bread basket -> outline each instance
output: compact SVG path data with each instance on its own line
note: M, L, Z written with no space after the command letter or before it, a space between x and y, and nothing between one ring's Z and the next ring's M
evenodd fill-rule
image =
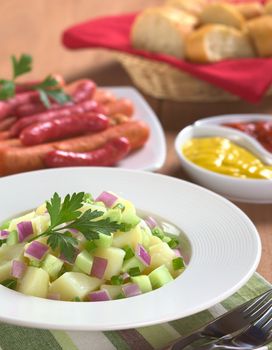
M200 80L173 67L166 63L154 61L141 57L125 53L115 52L113 54L116 59L120 62L127 72L136 86L146 94L156 98L164 99L179 102L208 102L231 101L239 100L240 98L204 81ZM267 92L267 96L272 94L272 87Z

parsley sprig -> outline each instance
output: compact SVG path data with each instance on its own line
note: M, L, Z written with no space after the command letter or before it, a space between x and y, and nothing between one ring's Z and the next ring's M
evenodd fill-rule
M26 54L22 54L18 59L14 56L11 57L12 67L13 72L11 80L4 79L0 79L0 100L7 100L15 95L16 83L16 79L20 76L24 75L32 70L32 63L33 61L31 56ZM40 83L33 86L31 89L39 91L40 99L47 109L51 107L50 99L55 101L60 104L68 103L71 99L70 96L65 93L62 89L58 87L58 83L56 79L50 75L49 75Z
M46 207L50 216L51 222L49 228L43 233L31 239L29 242L43 236L48 236L47 244L54 250L57 250L70 261L73 259L78 244L78 240L72 236L71 231L76 230L83 234L87 241L91 241L99 238L99 233L109 235L117 230L121 230L125 228L120 224L107 218L100 218L104 215L103 211L94 210L89 209L83 213L79 210L82 206L84 202L85 194L84 192L70 194L66 195L62 203L61 198L56 192L50 200L46 202Z

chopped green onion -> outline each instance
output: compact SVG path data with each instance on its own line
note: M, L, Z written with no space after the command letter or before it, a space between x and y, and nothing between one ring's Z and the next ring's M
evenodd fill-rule
M111 279L111 284L114 285L121 285L123 282L123 278L120 276L112 276Z
M75 297L70 301L76 302L80 302L82 300L77 296Z
M167 236L165 236L162 240L164 241L162 242L169 243L171 241L171 237Z
M179 246L179 240L177 238L173 238L168 242L166 243L170 246L169 247L173 249Z
M8 229L10 224L11 220L10 220L3 222L0 226L0 230L3 230Z
M3 281L0 284L10 289L11 289L15 290L17 285L17 281L13 279L7 279Z
M83 202L88 203L94 203L94 201L93 196L89 193L84 193L83 200Z
M179 270L185 268L185 264L183 259L182 257L178 257L172 260L173 269L175 270Z
M163 230L158 227L154 227L156 228L152 229L152 234L157 237L161 239L161 241L164 237L164 233Z
M119 203L115 205L112 209L120 209L122 213L125 209L125 206L121 203Z
M0 241L0 247L5 243L6 243L7 240L5 239L1 240Z
M39 261L34 260L30 260L28 264L29 266L36 267L40 267L41 266L41 262Z
M122 249L126 252L124 259L125 260L127 260L133 257L135 256L133 255L135 255L133 250L130 246L126 246Z
M90 240L92 241L87 241L85 245L85 249L90 253L94 251L97 247L95 243L93 242L95 241Z
M122 299L126 297L121 293L117 295L116 298L117 299Z
M131 277L132 275L132 277L141 275L141 272L139 267L135 267L130 269L129 270L128 272Z

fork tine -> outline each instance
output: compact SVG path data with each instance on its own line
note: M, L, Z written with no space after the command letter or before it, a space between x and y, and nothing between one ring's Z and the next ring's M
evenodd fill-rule
M269 308L265 311L259 320L254 323L255 326L261 328L263 332L269 332L272 327L272 303Z
M245 308L243 312L244 312L246 318L253 319L255 319L261 315L263 310L267 310L266 309L267 304L271 302L272 291L271 289L265 293L259 298L252 303L252 304Z

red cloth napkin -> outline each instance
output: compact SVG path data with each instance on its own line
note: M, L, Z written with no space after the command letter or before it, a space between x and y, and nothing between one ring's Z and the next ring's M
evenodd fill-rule
M254 103L259 102L265 94L272 82L272 58L268 58L264 59L260 58L233 60L228 60L213 64L193 64L167 55L151 53L133 49L130 43L130 28L137 14L129 14L98 18L76 25L64 31L62 40L64 45L68 48L72 49L91 48L102 48L120 51L144 57L152 60L164 62L196 77L223 89L248 101Z

